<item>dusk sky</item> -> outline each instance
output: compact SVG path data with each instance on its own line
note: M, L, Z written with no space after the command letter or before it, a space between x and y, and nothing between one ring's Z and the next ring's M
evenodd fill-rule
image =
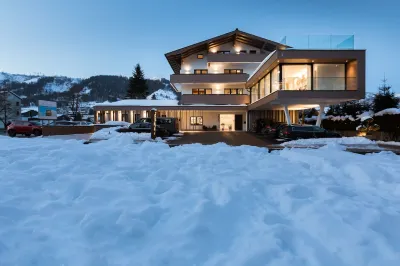
M355 34L355 48L367 50L367 92L375 92L385 73L389 83L396 92L400 92L400 69L397 63L400 59L400 18L399 14L400 4L398 0L347 0L323 1L319 0L273 1L216 1L183 1L151 0L143 1L125 0L35 0L0 0L0 71L24 74L41 73L47 75L60 75L85 78L94 75L104 74L129 76L136 62L141 64L147 78L158 77L168 78L172 71L164 56L167 52L237 29L279 42L284 36L299 35L344 34Z

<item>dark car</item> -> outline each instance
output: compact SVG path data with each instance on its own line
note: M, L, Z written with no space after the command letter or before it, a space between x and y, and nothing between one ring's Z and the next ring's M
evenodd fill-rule
M286 125L281 128L279 135L280 138L289 139L293 140L294 139L299 139L320 138L341 138L341 135L337 133L326 130L317 126L310 126L290 125Z
M18 134L22 134L26 136L31 136L32 134L36 136L40 136L42 133L42 128L40 124L32 121L12 121L7 127L7 133L10 137L14 137Z
M279 136L280 129L287 124L283 123L274 123L274 124L267 126L266 125L265 134L276 138L277 137Z
M179 132L178 119L176 118L163 117L159 117L157 118L156 119L156 125L161 127L167 130L170 136L174 134ZM138 123L151 123L151 118L140 118L133 124L131 126Z
M151 127L152 127L151 123L147 122L144 122L140 123L135 123L130 125L128 129L121 129L118 131L123 132L121 131L126 132L147 133L151 133ZM170 133L164 128L157 125L156 128L156 136L159 137L166 137L170 135Z

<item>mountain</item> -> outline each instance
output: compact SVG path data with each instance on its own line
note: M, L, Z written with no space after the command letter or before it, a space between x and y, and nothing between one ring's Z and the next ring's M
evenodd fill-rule
M23 104L36 103L38 99L45 100L65 101L74 93L79 92L82 96L82 101L90 101L101 102L109 100L117 100L125 97L129 82L128 77L123 76L103 75L93 76L86 79L74 78L61 76L28 75L14 74L0 72L0 88L7 88L19 95L23 97ZM152 97L158 99L165 96L168 100L177 95L172 89L170 85L169 80L162 78L160 79L147 79L147 83L149 88L148 94ZM151 94L157 92L154 97Z

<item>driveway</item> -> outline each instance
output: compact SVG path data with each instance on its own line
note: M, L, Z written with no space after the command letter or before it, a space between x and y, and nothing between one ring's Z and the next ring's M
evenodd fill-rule
M248 145L261 147L265 147L268 145L275 144L279 143L272 140L269 140L264 137L255 135L251 133L243 132L185 132L183 136L180 139L168 141L169 144L173 145L177 145L198 143L207 145L222 142L232 146Z

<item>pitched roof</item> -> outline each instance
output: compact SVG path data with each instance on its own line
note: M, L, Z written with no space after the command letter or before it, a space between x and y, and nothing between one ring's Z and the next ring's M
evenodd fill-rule
M279 43L254 35L236 29L236 30L214 37L201 42L196 43L176 50L165 54L165 55L175 74L179 74L180 71L182 58L183 58L201 51L208 50L214 47L219 46L226 43L233 42L238 42L246 44L264 50L269 51L273 51L279 48L280 49L288 48L289 46Z

